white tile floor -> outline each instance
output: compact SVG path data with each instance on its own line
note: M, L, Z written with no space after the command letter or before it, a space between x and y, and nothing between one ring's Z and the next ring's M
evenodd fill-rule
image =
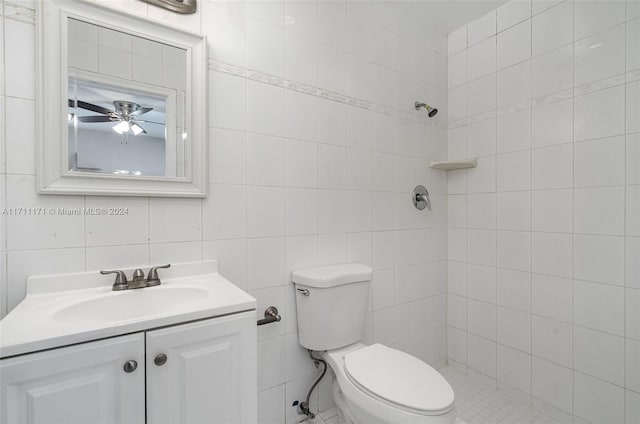
M456 408L458 417L461 423L477 424L561 424L535 409L527 402L515 399L505 393L487 385L467 375L455 367L447 366L438 370L449 381L454 390L456 398Z
M458 418L455 424L560 424L559 422L550 418L523 401L514 399L507 394L489 386L471 377L454 367L446 366L439 370L452 386L456 396L456 407ZM342 424L337 415L337 411L335 408L322 413L313 420L305 421L309 424Z

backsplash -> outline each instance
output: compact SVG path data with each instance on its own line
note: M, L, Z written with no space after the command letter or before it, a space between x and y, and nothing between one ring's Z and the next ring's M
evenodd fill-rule
M294 295L289 281L291 270L318 265L345 262L363 262L375 268L366 342L383 341L437 365L446 358L446 269L447 173L428 169L428 160L447 157L447 39L443 36L426 34L407 17L377 2L266 2L200 1L197 14L180 16L138 1L100 1L175 26L205 33L209 40L209 193L207 199L77 196L39 196L35 190L35 53L34 0L3 2L2 32L4 49L0 109L0 208L52 208L57 213L33 216L23 212L0 216L0 317L23 299L27 275L84 271L218 258L222 274L258 299L258 315L270 304L279 307L282 323L258 328L259 417L264 424L300 421L291 404L304 396L317 370L297 342ZM433 212L415 210L409 196L416 184L426 185L432 194ZM57 209L126 208L126 215L88 216L61 214ZM326 410L332 403L328 378L311 404ZM415 100L428 101L441 110L433 120L412 108Z
M640 361L640 173L640 3L636 1L512 1L449 35L449 123L448 152L450 159L479 155L477 169L448 172L448 360L492 385L524 399L563 422L635 422L640 415L640 382L637 365Z

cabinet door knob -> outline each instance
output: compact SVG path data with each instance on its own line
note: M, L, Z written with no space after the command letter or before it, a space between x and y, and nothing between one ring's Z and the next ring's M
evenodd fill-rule
M154 364L158 366L160 366L164 365L167 361L167 356L164 354L159 354L155 356L154 360Z
M128 361L126 361L123 367L123 368L126 373L130 373L136 370L138 365L136 360L130 360Z

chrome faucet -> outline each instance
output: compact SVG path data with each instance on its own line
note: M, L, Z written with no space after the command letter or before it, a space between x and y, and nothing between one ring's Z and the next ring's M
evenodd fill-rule
M134 271L131 281L128 281L124 272L120 270L99 271L102 275L111 274L117 274L112 288L113 291L118 291L132 289L137 289L160 285L161 281L157 273L157 269L166 268L170 268L170 264L160 266L155 266L150 269L147 278L145 279L143 270L139 268Z

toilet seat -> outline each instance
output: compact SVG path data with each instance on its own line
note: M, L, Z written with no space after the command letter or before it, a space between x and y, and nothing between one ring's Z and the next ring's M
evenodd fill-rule
M443 411L426 411L410 409L398 403L391 402L363 387L353 376L349 376L345 364L345 357L351 354L369 347L359 342L340 348L322 352L321 356L326 360L335 378L334 383L334 399L339 410L343 412L343 419L346 424L453 424L456 420L456 412L453 403L453 392L446 380L442 377L446 386L445 390L450 391L452 398L451 405ZM402 362L397 355L391 353L393 363ZM404 354L416 361L423 362L409 354ZM350 369L352 373L356 373L353 362ZM398 353L402 352L383 346L386 348ZM353 361L358 356L351 356ZM383 364L384 367L391 364ZM438 371L432 371L439 375ZM375 348L371 351L379 349Z
M441 415L452 409L454 401L454 393L448 382L434 369L424 362L404 352L379 344L374 344L347 353L344 357L345 373L350 381L359 389L370 396L391 406L419 415Z

